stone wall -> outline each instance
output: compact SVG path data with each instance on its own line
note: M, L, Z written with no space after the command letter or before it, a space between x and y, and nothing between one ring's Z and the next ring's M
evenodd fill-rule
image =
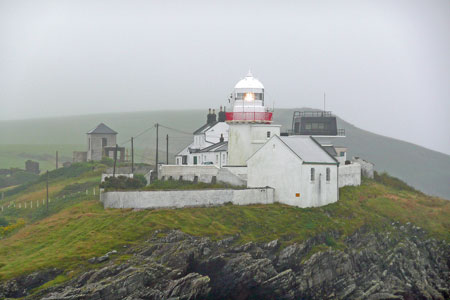
M175 208L190 207L213 206L218 206L227 203L231 203L237 205L264 204L269 204L274 203L274 190L271 188L256 188L254 189L228 189L206 190L184 190L162 191L125 191L105 192L100 194L100 199L105 208L136 208L140 209L153 208Z
M351 163L353 164L339 166L338 171L338 184L339 188L346 186L359 186L361 183L361 165L357 163Z

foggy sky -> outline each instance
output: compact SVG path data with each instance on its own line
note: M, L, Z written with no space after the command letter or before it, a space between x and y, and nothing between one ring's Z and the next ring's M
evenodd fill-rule
M395 0L389 1L179 1L40 1L0 0L0 119L18 119L91 113L217 107L225 103L235 83L250 70L265 84L267 104L276 108L303 107L323 108L323 92L327 95L327 109L359 127L381 134L408 141L450 154L450 16L450 1Z

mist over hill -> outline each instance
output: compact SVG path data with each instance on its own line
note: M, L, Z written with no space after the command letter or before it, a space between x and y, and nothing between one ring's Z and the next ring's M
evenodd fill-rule
M165 160L165 135L170 134L169 153L172 159L174 154L190 143L191 137L188 133L192 132L206 122L207 110L184 110L182 111L152 111L85 115L57 118L0 121L0 155L4 156L0 163L0 168L11 167L1 149L10 149L9 156L13 151L24 158L24 152L30 152L45 145L54 145L48 154L54 154L53 149L64 148L63 157L70 160L70 149L69 145L73 145L73 150L81 150L86 143L85 133L102 121L119 133L118 138L119 144L126 142L129 138L145 131L136 141L135 145L138 150L138 160L154 163L155 135L155 130L151 128L156 122L180 131L175 131L160 127L160 146L162 150L161 155ZM349 147L348 157L359 156L374 163L377 171L385 171L392 175L400 178L425 193L450 199L450 156L407 142L372 133L359 128L339 118L337 127L346 129L346 137L341 140L340 145ZM276 109L274 116L274 122L282 125L282 132L291 128L293 111L302 109ZM129 143L125 143L124 147L130 147ZM41 149L40 155L44 154Z

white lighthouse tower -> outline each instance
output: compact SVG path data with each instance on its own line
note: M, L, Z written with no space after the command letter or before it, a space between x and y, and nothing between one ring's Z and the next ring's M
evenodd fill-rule
M232 112L226 112L226 121L229 125L228 158L228 166L246 166L247 159L254 153L269 139L274 135L280 135L280 129L281 125L276 125L272 124L272 113L264 104L264 86L258 79L254 78L250 70L246 77L239 81L235 86L231 98Z

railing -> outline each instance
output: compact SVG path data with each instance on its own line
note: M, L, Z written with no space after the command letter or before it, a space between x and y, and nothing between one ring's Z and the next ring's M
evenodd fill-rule
M345 129L337 129L337 135L340 136L345 136Z
M264 123L268 123L272 122L272 117L273 113L271 112L226 112L226 121L234 122L247 121L260 122Z
M294 118L299 117L329 117L333 116L331 112L332 111L295 111L294 114Z

